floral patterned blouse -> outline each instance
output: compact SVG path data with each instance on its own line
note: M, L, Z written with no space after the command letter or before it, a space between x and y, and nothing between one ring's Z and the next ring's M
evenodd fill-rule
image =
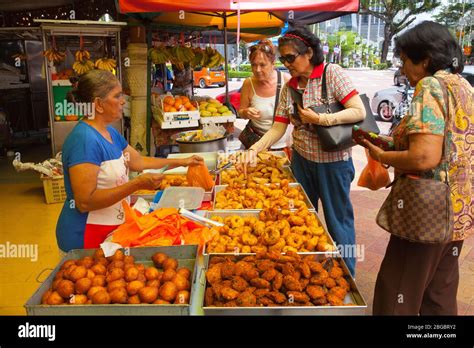
M447 125L447 141L449 148L448 160L446 164L444 158L436 168L423 173L418 173L421 177L437 179L444 182L448 171L448 182L450 187L454 213L454 231L453 240L463 240L474 233L474 111L473 102L474 96L473 89L469 83L459 75L440 70L433 76L426 77L419 81L416 87L410 109L393 133L395 147L397 151L409 150L409 134L431 134L443 136ZM444 80L448 90L449 108L446 107L446 103L443 96L443 90L437 78ZM449 121L446 126L445 116L448 109L450 114Z

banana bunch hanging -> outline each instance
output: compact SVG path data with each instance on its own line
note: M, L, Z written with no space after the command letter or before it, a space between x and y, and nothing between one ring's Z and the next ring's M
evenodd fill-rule
M224 58L218 51L214 49L209 46L207 46L204 51L203 50L204 54L203 62L202 66L208 67L210 68L218 66L224 63Z
M111 50L110 46L110 42L108 38L104 38L104 46L103 44L104 52L104 56L101 58L96 60L95 64L95 68L97 69L104 70L112 72L114 72L116 67L117 67L117 62L114 58L109 58L109 50Z
M82 75L87 72L94 69L95 67L94 63L90 59L90 52L84 49L83 46L83 39L81 35L80 40L80 49L75 54L75 62L74 62L72 67L75 72L79 75Z
M54 63L52 64L58 64L63 61L64 61L66 56L65 52L60 52L56 47L55 37L53 35L52 37L52 46L51 48L44 51L43 52L43 56L45 56L48 60L49 61Z
M160 45L162 46L150 48L148 51L148 56L150 60L151 60L153 64L165 64L171 60L172 59L172 55L169 49L163 45Z

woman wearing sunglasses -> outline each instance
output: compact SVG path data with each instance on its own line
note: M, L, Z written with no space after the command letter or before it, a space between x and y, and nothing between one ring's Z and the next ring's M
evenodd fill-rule
M246 148L248 148L261 138L272 126L276 109L277 96L281 91L281 86L289 80L289 75L275 70L274 64L276 57L275 48L269 40L263 40L250 48L249 57L253 74L253 76L245 80L241 90L241 96L239 114L242 118L249 119L249 121L241 134L239 138ZM273 145L271 149L280 149L286 147L287 136L284 136Z
M345 123L352 123L365 119L365 110L363 104L351 81L340 66L331 63L326 69L327 95L330 103L338 101L344 105L345 110L332 114L318 114L308 108L321 105L321 81L325 65L320 40L305 27L295 27L279 39L279 59L289 70L292 77L283 88L279 105L277 109L273 126L262 138L249 149L247 156L243 156L245 164L255 162L256 153L267 149L283 135L289 124L294 124L293 143L292 168L296 178L303 186L315 207L322 201L325 219L329 232L337 244L345 250L354 250L355 236L353 210L350 198L350 186L354 176L354 167L352 161L350 148L341 151L331 152L323 151L317 134L311 130L311 124L327 126ZM290 88L297 90L302 96L302 104L294 110ZM351 274L355 273L355 256L342 252Z

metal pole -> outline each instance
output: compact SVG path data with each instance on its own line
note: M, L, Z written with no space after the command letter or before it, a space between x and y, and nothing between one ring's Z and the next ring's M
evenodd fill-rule
M229 100L228 91L229 93L228 84L228 72L229 74L228 67L228 61L227 46L228 42L227 37L227 15L225 12L223 17L224 23L224 48L225 68L225 102L227 103Z

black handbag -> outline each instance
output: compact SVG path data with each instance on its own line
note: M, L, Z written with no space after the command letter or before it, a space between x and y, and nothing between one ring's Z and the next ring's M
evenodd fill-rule
M260 140L263 135L252 127L250 119L238 137L246 149L248 149L255 143ZM274 118L278 106L281 87L281 72L277 71L277 84L275 104L273 116Z
M374 133L379 135L380 132L370 107L369 99L366 94L361 94L360 97L364 105L366 112L366 116L364 120L354 123L341 124L332 126L323 126L311 124L302 124L298 111L297 105L303 107L302 93L290 86L290 91L293 101L295 125L304 127L311 131L316 133L320 139L321 144L323 151L339 151L356 145L352 138L352 129L354 125L358 125L362 130ZM329 65L328 63L324 69L322 80L322 89L321 96L322 104L318 106L310 107L315 113L335 113L345 109L343 105L339 102L329 103L327 95L326 70Z

